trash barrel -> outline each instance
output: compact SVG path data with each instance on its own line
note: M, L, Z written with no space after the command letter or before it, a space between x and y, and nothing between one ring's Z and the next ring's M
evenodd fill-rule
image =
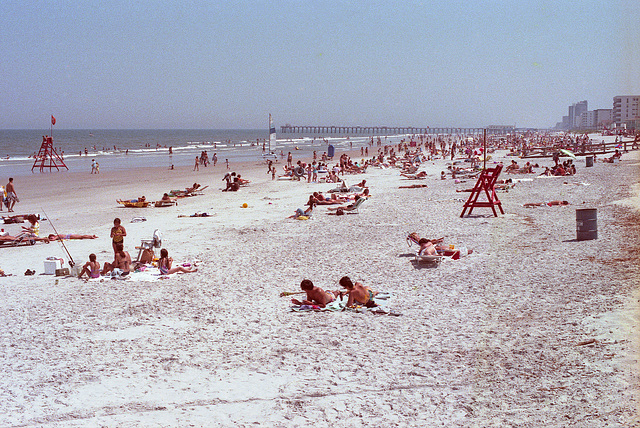
M576 225L577 239L578 241L587 240L597 239L597 209L576 209Z
M586 167L591 167L593 166L593 162L594 160L592 156L587 156L586 159Z

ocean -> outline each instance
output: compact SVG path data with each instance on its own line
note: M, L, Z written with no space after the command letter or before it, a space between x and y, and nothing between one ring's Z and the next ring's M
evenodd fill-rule
M215 153L222 164L227 159L232 162L262 161L263 142L268 152L268 130L246 129L214 130L174 130L170 129L144 130L54 130L52 134L54 149L61 155L70 171L90 171L93 158L98 162L101 170L120 170L148 166L192 166L201 152L206 150L210 158ZM50 134L50 130L0 130L0 177L29 175L34 162L33 156L38 153L44 136ZM332 144L336 150L356 149L367 144L371 136L338 134L324 135L287 134L278 135L276 153L286 155L290 150L298 158L310 158L313 151L317 151L319 157ZM40 173L37 167L34 172Z

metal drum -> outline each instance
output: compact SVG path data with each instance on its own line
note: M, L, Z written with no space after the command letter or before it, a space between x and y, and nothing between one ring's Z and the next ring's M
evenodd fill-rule
M594 162L593 156L588 156L584 159L586 159L586 167L592 167Z
M597 239L597 209L576 209L576 225L577 239L578 241L587 240Z

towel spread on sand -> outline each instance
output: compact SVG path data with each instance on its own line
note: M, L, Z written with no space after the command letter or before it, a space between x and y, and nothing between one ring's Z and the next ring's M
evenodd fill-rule
M391 296L391 294L386 292L380 292L373 299L377 306L373 307L356 306L351 308L346 308L347 299L346 295L342 298L338 297L332 302L328 304L323 308L316 305L291 305L291 311L298 312L335 312L346 311L358 313L365 313L400 316L401 314L389 308L388 307L388 300Z
M176 273L169 275L162 275L157 267L149 265L144 265L144 269L142 270L131 272L128 275L122 276L120 269L116 269L112 272L98 278L89 278L88 281L95 282L99 282L113 279L140 282L153 282L164 279L170 278L178 274Z

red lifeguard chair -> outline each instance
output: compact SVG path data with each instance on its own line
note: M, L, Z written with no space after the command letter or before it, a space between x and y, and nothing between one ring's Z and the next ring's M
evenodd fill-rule
M460 217L464 217L465 211L469 208L468 214L470 215L474 207L489 207L492 209L494 216L498 216L497 212L495 208L497 205L502 215L504 212L501 203L495 191L495 185L498 177L503 167L502 165L497 165L496 167L484 169L480 174L478 180L473 188L467 201L465 202L463 210ZM477 201L483 191L487 198L487 201Z
M58 155L53 146L52 137L48 136L43 136L43 140L39 151L34 161L32 168L32 172L37 166L42 173L44 169L48 167L51 173L53 166L59 171L61 167L68 168L62 158Z

